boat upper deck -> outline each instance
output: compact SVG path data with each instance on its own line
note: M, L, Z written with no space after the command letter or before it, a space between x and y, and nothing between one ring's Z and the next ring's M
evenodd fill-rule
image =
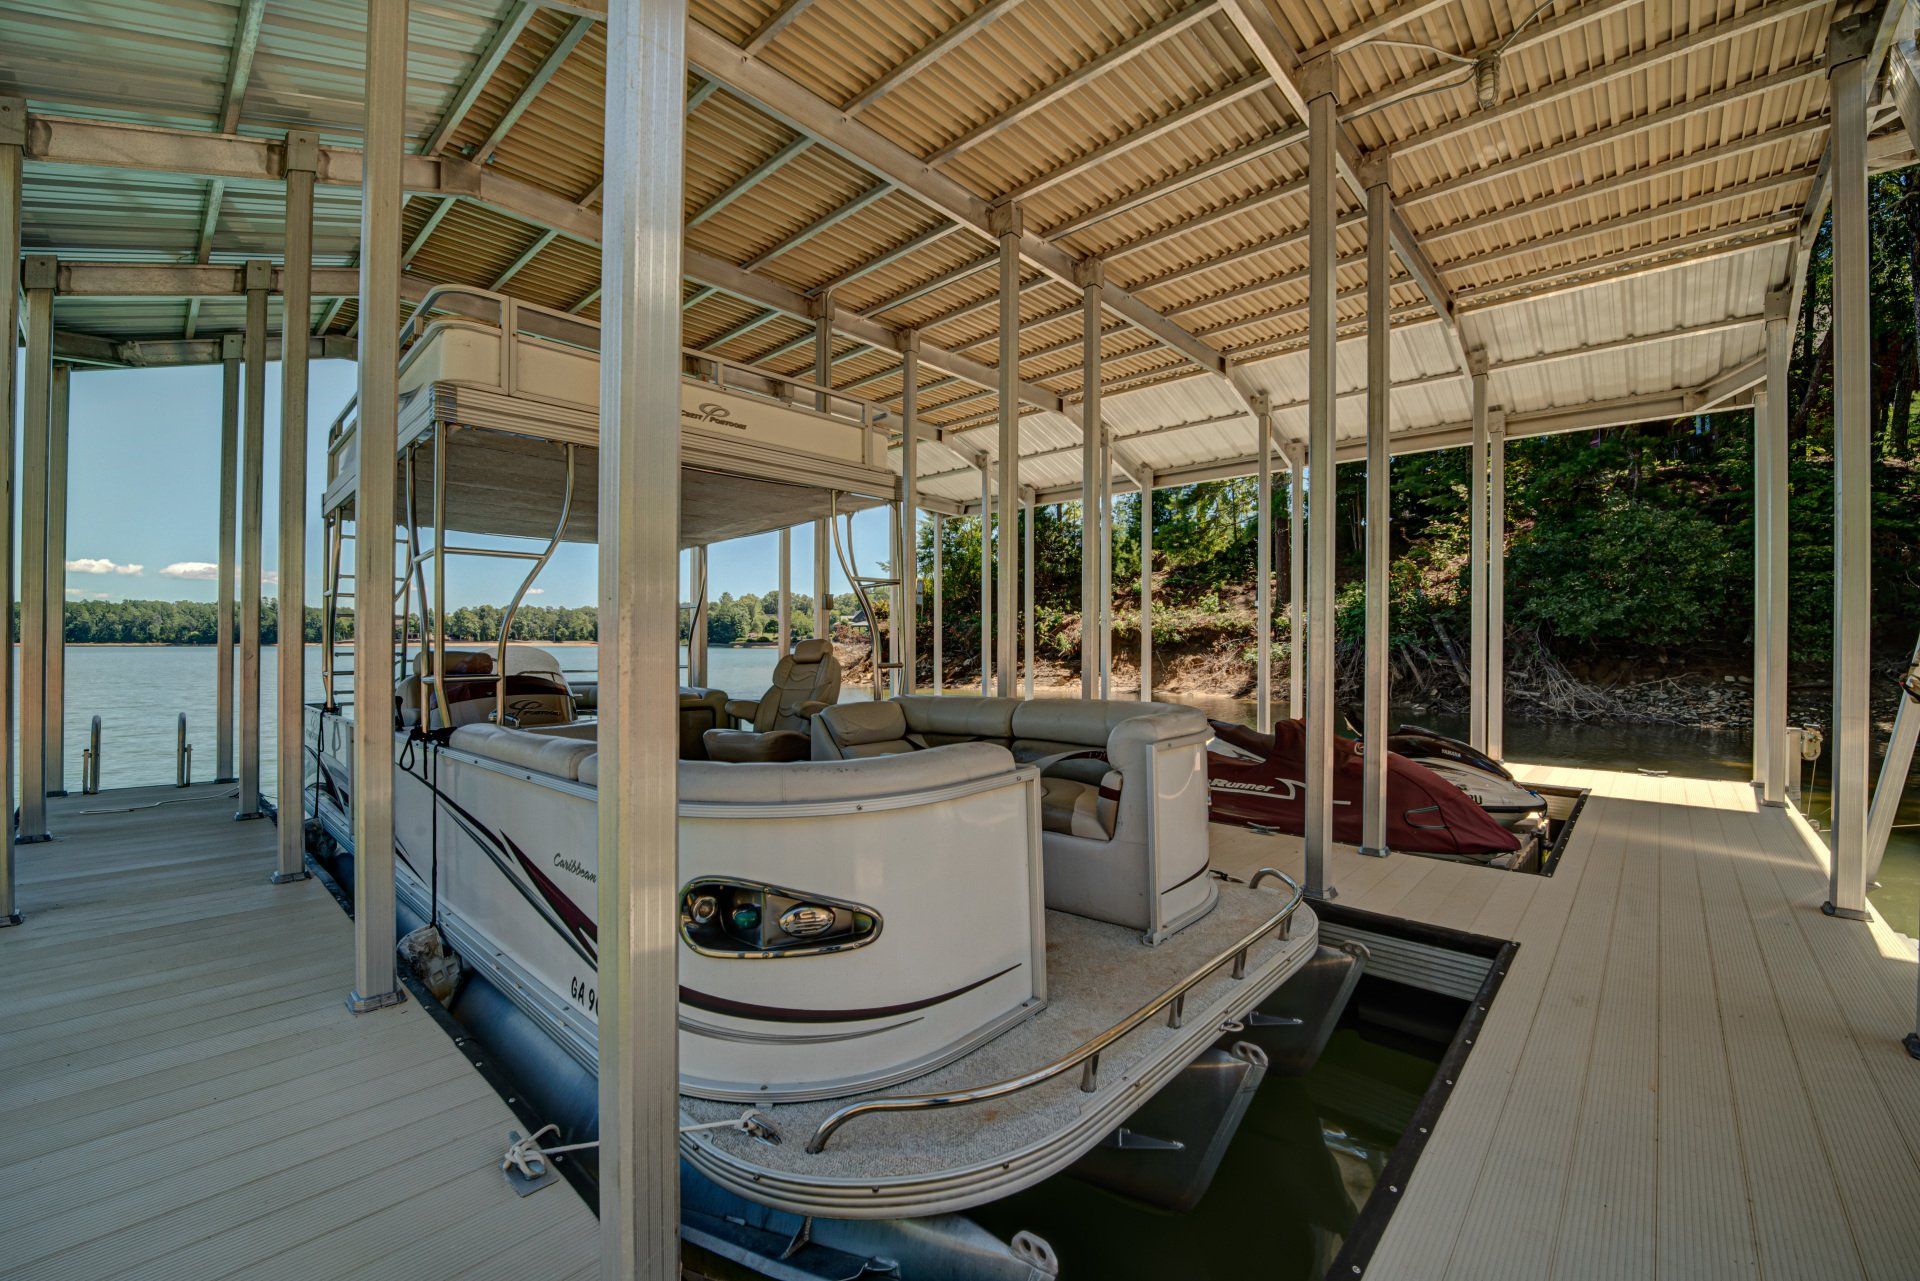
M1342 905L1520 943L1481 1030L1365 1274L1375 1279L1913 1277L1920 1250L1920 1068L1900 1046L1913 1018L1915 947L1874 914L1865 924L1823 916L1828 879L1824 845L1795 810L1760 807L1747 783L1513 765L1521 779L1593 789L1554 874L1546 878L1416 857L1365 858L1341 846L1329 871ZM1215 859L1231 868L1299 864L1299 841L1216 828Z
M56 842L20 847L25 926L0 932L0 1110L8 1119L10 1157L0 1185L0 1278L58 1279L271 1277L281 1281L345 1278L570 1278L598 1273L598 1231L592 1212L566 1187L520 1199L497 1170L514 1114L417 1001L358 1018L342 1002L353 983L352 923L317 880L273 886L274 834L269 822L234 823L233 786L135 788L51 802Z

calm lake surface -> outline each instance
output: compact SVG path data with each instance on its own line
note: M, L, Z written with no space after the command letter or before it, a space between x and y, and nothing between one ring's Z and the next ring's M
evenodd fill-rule
M177 715L187 713L195 779L211 779L217 762L214 723L215 653L210 647L74 646L67 649L67 786L77 791L90 716L102 717L102 788L165 783L174 779ZM1653 725L1579 725L1531 722L1514 715L1507 726L1508 752L1514 759L1551 764L1660 769L1695 777L1746 778L1750 759L1749 736ZM1873 900L1896 928L1910 935L1920 933L1920 784L1909 783ZM767 686L777 656L773 648L715 648L709 652L710 683L737 696L757 695ZM1248 700L1170 695L1222 718L1251 721L1254 704ZM591 673L598 658L594 646L551 647L564 671ZM1802 801L1807 812L1824 828L1828 804L1825 759ZM276 737L272 715L263 715L263 785L271 795ZM277 651L267 646L262 655L263 706L270 710L277 671ZM320 697L319 647L308 646L305 660L307 697ZM1446 717L1404 712L1398 718L1427 724L1444 732L1464 733L1465 726ZM842 698L865 698L866 686L848 685Z

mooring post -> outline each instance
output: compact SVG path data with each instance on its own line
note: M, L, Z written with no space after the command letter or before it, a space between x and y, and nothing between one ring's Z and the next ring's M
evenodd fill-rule
M280 884L306 879L304 809L292 802L305 791L305 622L307 523L308 378L314 189L318 156L318 135L309 131L291 131L286 135L285 214L285 262L282 274L282 389L279 476L277 663L275 701L277 732L276 790L278 799L277 856L272 882Z

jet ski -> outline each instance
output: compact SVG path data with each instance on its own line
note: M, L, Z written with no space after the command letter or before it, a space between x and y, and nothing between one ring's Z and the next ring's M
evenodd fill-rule
M1214 737L1208 755L1211 821L1303 835L1305 812L1305 722L1279 721L1271 735L1231 722L1211 721ZM1387 764L1388 848L1477 862L1500 862L1521 850L1522 839L1482 808L1464 789L1426 765L1390 751ZM1334 840L1357 845L1362 837L1361 795L1364 769L1361 743L1352 738L1334 738Z
M1532 830L1546 823L1548 803L1540 794L1518 782L1503 766L1467 743L1418 726L1402 725L1386 740L1390 751L1426 767L1461 790L1504 827Z

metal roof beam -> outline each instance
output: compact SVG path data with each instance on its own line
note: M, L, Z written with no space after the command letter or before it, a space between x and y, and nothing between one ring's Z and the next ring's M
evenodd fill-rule
M1442 8L1451 7L1457 0L1410 0L1406 3L1392 5L1388 11L1337 34L1333 37L1303 54L1302 61L1310 61L1314 58L1344 52L1384 35L1395 28L1406 25Z
M55 295L70 298L140 298L241 297L246 293L244 264L212 265L170 263L122 263L62 260L57 264ZM316 298L356 296L358 288L358 268L314 268L312 274L312 292ZM419 303L437 283L415 276L401 277L401 298L408 303ZM275 264L269 292L280 293L285 267Z
M1253 0L1223 0L1223 9L1301 122L1307 120L1307 100L1300 86L1301 62L1267 6ZM1392 246L1408 275L1417 282L1442 321L1462 374L1468 367L1467 345L1455 319L1452 296L1414 231L1396 205L1389 218ZM1338 128L1332 141L1336 167L1348 190L1358 196L1364 191L1360 176L1361 159L1357 146L1343 128Z
M793 81L743 53L741 49L695 22L687 31L690 62L795 130L812 136L856 164L987 239L995 238L988 203L954 180L929 168L921 159L842 112ZM1158 337L1210 372L1226 375L1226 363L1218 352L1111 284L1103 289L1108 308ZM1021 239L1021 257L1066 284L1074 284L1081 261L1029 231Z
M1044 235L1050 241L1062 240L1099 223L1130 212L1165 196L1271 154L1304 143L1307 134L1303 127L1293 126L1144 186L1049 229Z
M960 229L957 224L946 223L864 261L860 264L812 290L815 295L825 295L866 276L889 266L951 235Z
M1048 172L1017 187L1004 198L1016 201L1027 200L1158 139L1210 114L1268 89L1269 82L1265 74L1253 74L1165 114L1151 118L1139 128L1098 146Z
M1428 230L1423 234L1427 243L1465 235L1642 184L1712 165L1827 129L1825 117L1816 118L1784 126L1732 142L1691 153L1649 169L1631 169L1607 179L1586 183L1555 195L1521 203L1499 211ZM1798 182L1812 178L1812 170L1790 171ZM1455 265L1450 262L1441 264L1443 271ZM1528 247L1539 244L1544 238L1535 238ZM1706 199L1720 199L1711 192Z
M1504 51L1508 57L1553 40L1619 12L1641 8L1644 0L1599 0L1570 9L1565 13L1530 25L1518 34L1497 36L1489 46L1460 56L1470 59L1491 51L1504 40L1511 38L1512 42ZM1342 111L1343 120L1380 110L1396 103L1429 94L1461 74L1461 64L1452 60L1358 98Z
M1830 139L1822 154L1812 189L1806 202L1796 236L1796 247L1787 277L1782 283L1789 293L1789 323L1796 323L1803 299L1807 273L1814 244L1825 221L1832 194L1832 145ZM1878 0L1877 7L1859 16L1870 23L1869 65L1877 70L1896 37L1908 8L1904 0Z
M926 162L932 165L940 164L1057 101L1101 75L1120 66L1207 18L1217 10L1217 0L1202 0L1179 11L1130 38L1014 106L983 122L934 152Z
M221 111L218 120L218 133L232 134L237 127L259 42L266 0L242 0L237 18L234 41L231 46Z
M217 176L256 182L280 178L284 147L280 142L28 114L28 157L34 161ZM589 245L599 245L600 219L565 197L455 157L410 155L403 160L403 180L409 190L446 199L465 199ZM683 250L684 273L696 282L802 319L809 319L816 300L746 269L688 247ZM999 375L992 368L930 344L922 344L922 366L984 386L994 386ZM356 148L320 147L317 179L328 186L358 186L362 155ZM836 330L884 350L899 351L894 330L875 321L842 313L835 318ZM1022 383L1023 400L1035 407L1074 417L1061 398L1038 384ZM315 294L327 294L320 281L324 271L315 271ZM223 267L191 270L230 271Z
M420 228L404 247L401 260L402 270L406 270L424 247L427 241L451 210L455 202L454 196L443 196Z
M509 282L544 250L558 238L559 232L552 230L548 230L540 235L497 276L487 287L491 291L497 292Z
M725 189L688 218L685 225L688 230L697 227L726 208L812 145L812 140L802 136L788 143Z
M758 330L767 324L781 317L782 312L772 309L767 309L727 330L698 347L702 351L713 351ZM810 334L807 341L811 341Z
M1706 407L1700 391L1676 391L1595 403L1584 406L1506 416L1507 436L1512 439L1657 422L1702 413L1744 410L1746 405L1736 402ZM1157 490L1207 481L1238 478L1255 473L1258 455L1248 454L1155 472L1153 479ZM1390 452L1396 456L1462 446L1470 441L1471 426L1465 422L1440 424L1396 435L1389 443ZM1073 500L1080 490L1078 484L1040 491L1036 497L1041 504ZM1335 458L1341 462L1365 460L1365 441L1355 440L1338 445Z
M998 262L998 253L989 252L940 273L929 279L869 305L857 313L864 317L875 316L917 300L994 267Z
M769 43L811 7L816 0L783 0L779 7L749 39L745 47L749 55L756 55Z
M858 113L930 65L947 52L999 20L1019 5L1024 0L988 0L982 6L855 95L843 109L849 116Z
M143 368L214 364L223 360L221 337L188 339L166 338L116 340L85 333L56 330L53 355L58 361L104 367ZM308 359L355 359L358 344L342 335L314 335L309 338ZM274 334L267 339L267 360L281 360L282 348L280 336Z
M1519 93L1488 110L1476 110L1389 144L1376 153L1397 158L1471 131L1492 127L1517 115L1533 112L1548 104L1624 78L1801 15L1831 7L1831 0L1777 0L1626 57L1609 61L1555 83ZM1367 109L1364 98L1354 105L1356 111ZM1539 40L1541 32L1536 28L1525 34Z
M1690 119L1702 112L1780 90L1824 76L1823 59L1812 61L1670 106L1585 135L1573 137L1554 145L1499 160L1487 167L1395 196L1397 204L1408 206L1505 180L1580 153L1643 134L1679 121Z
M809 240L861 212L893 192L892 185L881 182L791 234L770 248L750 258L743 266L749 270L754 270L804 244Z
M447 110L423 147L427 154L436 155L443 151L529 23L537 9L535 4L522 0L508 14L456 93Z
M471 154L476 163L486 164L521 117L556 74L593 25L591 19L581 17L574 20L555 44L486 137Z

